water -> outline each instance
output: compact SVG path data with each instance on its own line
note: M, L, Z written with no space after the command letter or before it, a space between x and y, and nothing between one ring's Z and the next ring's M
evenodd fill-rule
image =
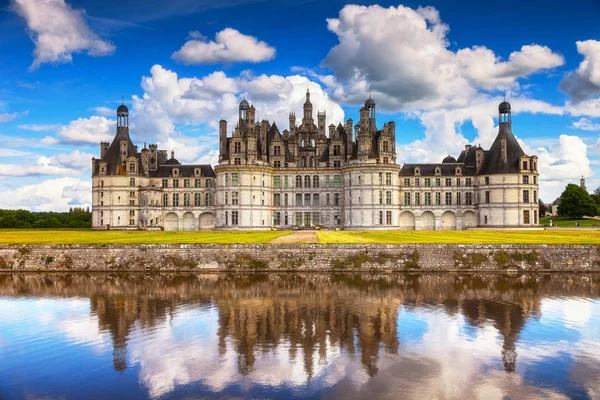
M162 275L8 274L0 276L0 399L186 398L319 399L522 399L549 398L600 399L600 275L539 275L521 276L475 275L440 275L398 276L305 274L269 275Z

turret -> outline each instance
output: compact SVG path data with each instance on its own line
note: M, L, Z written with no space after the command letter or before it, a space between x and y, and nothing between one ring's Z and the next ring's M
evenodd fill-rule
M371 98L370 94L369 97L366 101L365 103L365 107L368 111L369 124L371 128L372 132L375 132L377 128L376 127L376 105L375 101Z
M158 149L156 144L150 144L149 147L149 171L153 171L157 170L158 164Z
M296 119L295 114L294 112L290 112L289 117L289 128L290 134L294 134L296 126Z
M319 136L325 137L326 133L325 128L326 130L326 113L327 112L323 111L324 112L318 111L318 132Z
M117 108L117 135L125 136L129 137L128 116L128 108L123 104Z
M227 121L223 119L219 121L219 148L220 152L219 155L220 159L225 156L227 148Z
M144 147L141 152L141 159L143 171L143 175L147 175L149 170L149 156L150 152L148 148L146 147L146 143L144 143Z
M104 142L104 141L100 143L100 154L101 152L100 158L103 159L105 154L108 149L110 145L110 143L108 142Z
M353 136L353 120L350 118L348 118L345 125L345 129L347 136L347 154L351 154L352 150Z
M308 124L312 124L313 118L312 114L313 110L313 108L312 104L310 100L310 93L308 89L307 88L306 99L306 100L303 107L304 113L303 119L303 123Z
M250 106L248 102L245 98L240 102L239 107L239 120L238 124L239 128L243 131L246 125L247 115L247 111Z
M480 170L484 160L484 149L479 145L476 150L476 171L478 174Z

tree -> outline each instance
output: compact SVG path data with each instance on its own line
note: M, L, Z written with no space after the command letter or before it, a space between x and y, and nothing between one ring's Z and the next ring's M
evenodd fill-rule
M540 217L544 217L546 215L547 209L546 205L545 204L542 200L543 199L539 199L539 215Z
M579 219L585 216L594 216L599 212L596 204L592 198L584 188L574 184L568 184L561 195L561 201L558 207L558 216L565 216L572 219Z
M599 187L597 188L596 188L591 196L592 200L595 202L597 209L596 215L600 216L600 187Z

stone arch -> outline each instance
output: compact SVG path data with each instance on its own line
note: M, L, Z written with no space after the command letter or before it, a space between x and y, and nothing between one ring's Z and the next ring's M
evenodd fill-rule
M205 212L199 215L199 228L202 229L213 229L215 226L215 217L214 213L209 212Z
M476 214L472 211L465 211L462 215L462 225L463 229L469 228L478 226L477 225L477 219Z
M195 218L192 212L186 212L183 216L183 225L182 230L187 230L185 231L191 230L195 230Z
M442 214L441 219L441 229L446 230L456 230L456 215L451 211L446 211Z
M165 214L164 223L164 229L167 231L174 231L179 229L179 218L177 214L172 212Z
M409 211L405 211L401 213L400 218L400 227L401 229L410 230L414 230L415 228L415 218L413 213Z
M420 226L422 230L434 230L435 228L435 215L430 211L426 211L421 214L420 222Z

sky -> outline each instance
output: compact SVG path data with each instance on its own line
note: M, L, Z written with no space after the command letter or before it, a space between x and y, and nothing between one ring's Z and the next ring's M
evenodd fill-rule
M0 208L62 211L91 204L91 158L100 156L99 142L114 138L116 109L123 101L130 109L131 136L137 145L155 143L174 154L181 162L216 163L218 154L218 121L223 118L235 125L238 103L245 97L256 106L258 118L276 122L281 131L288 127L287 116L290 110L300 114L306 90L310 88L313 107L327 113L327 125L358 118L358 111L370 93L376 102L380 128L385 121L396 121L397 162L440 162L448 153L456 157L467 143L490 147L497 132L497 108L504 96L513 106L513 131L527 154L539 156L540 198L551 203L569 183L577 183L583 175L590 192L600 185L600 32L597 28L600 6L598 0L554 1L539 2L506 0L499 4L477 1L346 2L335 0L213 0L130 1L0 0Z

